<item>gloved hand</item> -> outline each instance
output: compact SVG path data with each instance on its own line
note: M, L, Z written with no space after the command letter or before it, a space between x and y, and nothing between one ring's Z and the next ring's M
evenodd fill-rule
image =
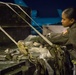
M23 41L18 41L18 44L17 45L21 53L25 54L26 56L28 53L28 49L25 45Z

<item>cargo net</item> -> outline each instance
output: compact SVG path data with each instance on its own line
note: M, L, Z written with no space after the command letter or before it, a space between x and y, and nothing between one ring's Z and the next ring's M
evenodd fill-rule
M62 50L60 46L56 45L53 47L47 46L49 45L43 46L44 45L40 43L39 44L37 40L37 42L31 41L32 38L36 38L39 36L34 36L30 35L24 40L22 40L18 41L18 48L17 49L9 50L11 49L6 49L5 52L7 54L6 57L7 60L12 60L16 61L25 60L25 59L30 60L28 61L34 64L36 68L34 74L35 75L55 75L53 74L60 75L65 75L65 69L66 69L64 65L66 64L64 64L65 62L65 54L63 50Z

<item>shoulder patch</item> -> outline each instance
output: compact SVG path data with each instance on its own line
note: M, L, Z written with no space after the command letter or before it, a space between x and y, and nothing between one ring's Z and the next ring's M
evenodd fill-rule
M68 31L68 30L66 30L61 33L64 35L69 32Z

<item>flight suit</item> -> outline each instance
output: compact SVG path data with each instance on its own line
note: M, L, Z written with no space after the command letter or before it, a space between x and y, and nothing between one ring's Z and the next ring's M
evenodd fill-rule
M61 33L60 35L54 36L52 38L52 34L50 39L50 37L51 36L47 37L52 43L64 46L66 46L67 49L69 53L71 58L69 58L69 55L68 57L67 55L68 59L67 57L67 61L69 59L70 60L71 59L72 62L73 60L73 67L74 71L73 69L73 75L76 75L76 23L75 23L69 27L65 33ZM70 64L72 65L71 62ZM69 60L68 62L70 62ZM72 75L71 73L70 75ZM70 72L71 72L71 71L70 70Z
M51 42L55 44L62 45L62 46L66 46L67 49L70 55L71 58L69 58L69 56L67 56L67 59L68 61L67 62L70 62L70 59L71 59L71 62L73 60L73 69L75 69L73 70L73 75L76 75L76 23L74 23L72 26L68 28L66 33L62 33L59 35L58 36L55 36L53 37L51 36L51 39L50 36L48 38ZM72 66L72 63L70 63L69 67L71 65ZM69 71L69 74L71 71ZM70 75L72 75L72 73ZM69 59L69 60L68 59ZM68 64L67 64L68 65Z
M76 23L75 23L68 28L66 33L62 33L58 36L54 36L53 38L52 35L50 39L48 36L48 39L53 43L61 45L66 46L67 49L71 57L71 62L73 59L73 66L74 70L72 71L74 71L73 75L76 75ZM68 56L68 58L67 61L69 58Z

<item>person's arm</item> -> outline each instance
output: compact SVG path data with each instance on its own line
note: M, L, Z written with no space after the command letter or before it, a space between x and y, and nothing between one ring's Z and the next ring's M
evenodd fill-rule
M58 34L54 36L51 35L51 37L47 37L52 43L56 44L65 45L66 41L67 43L68 37L68 33L65 34L61 33L59 34Z

